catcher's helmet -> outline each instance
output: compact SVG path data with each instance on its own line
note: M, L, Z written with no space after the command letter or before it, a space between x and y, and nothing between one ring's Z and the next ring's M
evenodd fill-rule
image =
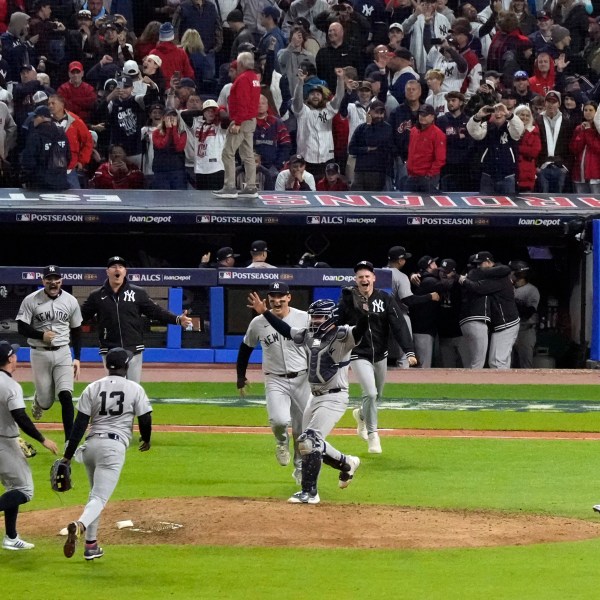
M530 270L530 267L528 263L524 261L520 260L509 261L509 266L514 273L522 272L526 272Z
M327 299L314 301L309 307L307 311L311 320L309 332L317 337L321 337L336 325L338 314L337 304L333 300Z

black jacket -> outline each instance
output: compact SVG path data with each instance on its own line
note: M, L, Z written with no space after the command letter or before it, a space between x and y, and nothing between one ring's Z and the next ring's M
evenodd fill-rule
M107 281L98 289L92 292L81 307L84 322L96 317L101 355L105 353L110 349L116 347L122 347L135 353L143 352L144 316L161 322L165 324L178 324L180 317L156 304L142 287L130 284L126 278L116 294L112 291Z
M440 306L440 302L432 301L411 306L409 310L413 333L436 335L439 317ZM418 274L422 277L419 286L413 286L413 293L417 296L429 295L434 292L436 292L441 295L452 287L454 280L448 279L440 280L437 270L433 272L423 270Z
M500 331L519 324L520 321L514 295L514 288L508 273L505 276L500 274L510 267L507 267L503 270L498 265L495 278L475 279L480 275L478 271L488 271L491 269L476 269L470 273L468 277L463 284L468 291L476 296L484 297L488 302L487 306L489 310L489 321L493 331Z
M375 289L368 300L369 307L368 326L366 333L362 337L361 342L352 350L351 361L360 358L374 363L386 358L388 354L388 340L390 331L404 352L408 356L414 356L414 348L411 334L398 306L394 299L386 292ZM351 296L344 291L339 304L339 311L338 324L346 324L357 325L362 313L354 307Z

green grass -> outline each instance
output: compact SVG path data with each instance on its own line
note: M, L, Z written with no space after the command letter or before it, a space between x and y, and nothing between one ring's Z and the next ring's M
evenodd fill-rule
M138 598L280 598L289 590L303 590L308 584L312 594L320 598L417 598L457 600L500 599L555 600L597 598L596 566L600 558L600 539L592 541L478 549L424 550L312 550L288 548L133 546L107 546L102 560L87 563L78 555L69 561L62 556L61 538L34 539L36 550L26 553L0 552L3 598L20 597L33 594L60 599L80 598L100 590L115 600ZM359 438L334 436L330 441L342 450L359 454L364 461L353 485L343 492L337 488L335 472L324 467L319 488L323 501L526 512L592 519L591 504L600 499L597 471L598 442L396 438L383 438L384 454L370 457ZM290 470L279 467L273 458L273 441L271 435L235 435L155 434L152 452L143 454L130 449L120 483L112 500L172 496L222 496L279 498L283 502L294 489ZM31 462L37 487L36 496L27 511L83 504L88 491L82 465L74 464L75 490L60 496L50 492L46 477L53 456L43 450ZM73 518L80 510L73 506Z

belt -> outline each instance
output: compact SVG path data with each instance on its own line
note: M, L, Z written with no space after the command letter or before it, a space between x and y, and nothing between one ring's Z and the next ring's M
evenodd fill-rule
M333 388L333 389L322 391L312 391L312 395L315 396L319 396L336 393L342 391L342 388Z
M283 378L292 379L293 379L307 372L307 370L302 370L304 371L288 373L280 374L271 373L267 373L267 375L272 375Z
M56 351L61 348L65 346L64 345L62 346L58 346L44 347L46 346L38 347L31 347L31 349L38 350L52 351Z
M91 438L92 437L106 438L118 441L124 441L120 436L114 433L98 433L90 435L86 439L86 440Z

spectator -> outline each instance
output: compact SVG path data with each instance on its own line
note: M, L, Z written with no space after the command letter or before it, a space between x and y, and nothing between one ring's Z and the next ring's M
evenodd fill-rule
M252 261L246 268L276 268L276 267L266 262L269 250L265 241L261 240L255 240L251 246L250 253Z
M268 178L266 177L264 189L269 190L274 189L275 179L290 155L291 141L289 133L283 121L278 117L268 114L269 107L267 98L261 94L259 101L258 113L254 135L254 151L261 156L261 165L268 174Z
M227 22L234 35L230 57L234 61L240 52L240 46L247 44L254 46L254 36L251 30L247 28L244 22L244 17L242 13L239 9L234 9L227 15Z
M446 136L435 124L435 112L432 106L425 104L418 109L418 124L411 128L408 155L407 168L408 178L406 184L406 191L433 193L439 188L441 170L446 161Z
M504 104L498 103L494 106L484 106L467 122L467 129L469 133L476 141L480 141L483 149L481 160L481 167L480 194L514 194L516 190L516 171L517 167L516 158L518 142L522 135L524 130L523 122L508 111Z
M534 68L534 75L529 80L531 91L535 94L541 95L543 97L551 90L555 89L555 69L554 62L549 53L544 51L539 53L535 59Z
M537 28L538 19L529 12L528 3L524 0L511 0L510 8L516 15L520 32L526 36L530 36Z
M399 22L394 22L389 26L388 33L388 46L391 51L394 52L402 47L402 45L404 38L404 32L402 26ZM410 3L410 0L402 0L402 1ZM387 4L390 6L390 3Z
M216 71L215 54L220 52L223 42L223 28L216 5L208 0L183 0L173 15L173 26L177 36L181 41L181 46L186 49L191 58L192 54L186 46L188 41L183 39L188 30L196 31L204 47L203 52L204 56L203 65L203 75L201 79L196 72L196 80L214 79Z
M513 89L515 96L517 105L524 105L529 106L535 94L528 88L530 87L529 78L527 72L521 70L516 72L515 72L513 80Z
M51 19L52 13L52 3L48 0L35 0L33 8L33 16L29 22L29 30L30 40L38 40L34 43L36 54L44 61L46 69L53 79L58 79L61 72L64 72L64 65L66 57L65 44L66 29L65 25L56 19Z
M576 193L596 195L600 194L600 134L593 123L598 107L597 102L589 101L583 105L583 121L576 128L570 144L570 150L575 156L572 171L572 178Z
M82 64L78 61L74 61L69 64L68 72L69 80L61 85L57 90L57 94L66 100L65 106L68 111L73 113L86 123L90 122L90 117L92 109L96 101L96 93L93 87L89 84L83 81L84 72Z
M159 33L159 42L155 48L150 53L157 56L162 60L161 70L166 81L170 81L177 72L179 79L186 77L189 78L194 78L194 71L191 65L187 54L184 49L176 46L173 40L175 36L173 25L170 23L163 23L160 28Z
M154 156L152 167L154 175L152 189L177 190L186 189L185 157L184 153L187 137L186 131L179 132L179 118L176 110L170 109L164 113L161 123L152 133L152 138L154 149Z
M179 110L185 110L187 107L187 103L191 95L196 95L196 82L191 78L185 77L177 81L174 77L171 81L172 83L167 94L166 104L167 108L175 108Z
M464 112L465 97L461 92L450 91L445 96L449 111L436 120L436 125L446 136L447 151L446 162L441 172L440 190L453 192L458 191L471 191L471 174L469 169L465 169L465 165L471 164L473 152L473 141L467 131L468 118Z
M278 25L280 21L281 14L275 6L267 5L262 10L260 17L260 25L264 28L265 32L260 39L258 46L258 51L261 55L266 54L272 43L271 39L275 38L275 44L272 50L277 54L287 46L287 41L284 34Z
M144 96L133 94L133 82L130 76L121 76L118 81L117 87L107 96L109 117L110 141L111 145L118 144L124 148L130 162L134 162L137 167L141 166L141 129L144 124L146 115L145 110Z
M83 65L83 70L87 73L90 68L97 62L94 52L95 50L92 44L94 33L93 23L90 11L86 10L79 10L76 16L75 29L69 29L66 38L66 48L69 61L80 61Z
M561 93L552 90L545 95L545 111L536 119L540 132L542 149L538 157L538 174L540 190L545 193L551 192L560 193L564 190L571 163L569 148L573 130L564 119L560 111L561 99Z
M309 31L317 41L320 47L325 47L327 40L325 33L318 28L314 22L314 17L326 11L330 12L330 6L326 0L293 0L290 6L289 11L290 20L295 22L300 18L304 18L308 23L310 28L307 32Z
M306 162L301 155L296 155L291 157L288 164L288 168L280 172L277 177L275 184L275 191L282 191L289 190L298 191L313 191L316 189L315 180L312 174L306 171Z
M340 172L340 166L336 163L327 163L325 171L325 176L316 183L316 191L348 191L349 189L348 185L342 178Z
M571 39L570 47L573 54L578 54L583 51L588 31L588 15L584 3L577 0L563 0L559 3L552 3L552 10L555 22L561 22L562 27L568 29L568 34Z
M405 101L392 111L389 121L392 127L394 140L394 145L393 150L395 165L395 183L396 189L403 189L407 175L406 168L406 163L408 159L410 134L410 130L418 121L418 116L417 112L420 107L421 85L416 79L410 79L405 86Z
M327 82L328 87L332 90L336 88L336 69L350 66L359 65L360 58L359 49L346 41L344 27L337 21L330 24L328 30L328 45L321 48L317 54L316 59L317 72L318 76Z
M2 49L2 58L7 62L8 70L5 76L6 82L12 82L17 83L20 79L20 74L21 68L27 65L35 64L36 54L33 44L28 41L30 16L22 12L14 12L10 17L7 31L0 36L0 40Z
M388 82L389 96L386 106L388 115L398 105L404 104L405 99L405 90L408 82L412 80L418 80L419 76L413 68L413 55L405 48L400 48L394 52L394 54L388 61Z
M583 108L582 104L583 100L579 100L581 97L580 93L576 95L572 92L565 92L562 97L562 103L561 110L562 116L566 123L568 123L572 130L583 122Z
M288 46L278 52L277 59L282 75L286 76L290 91L294 90L298 81L297 75L302 63L306 61L310 62L316 69L316 60L315 55L308 51L305 46L307 38L307 33L301 26L294 26L290 32L290 41Z
M256 128L256 123L260 94L260 84L254 69L254 59L252 54L248 52L241 52L237 58L237 76L232 86L228 103L231 122L228 129L222 156L225 171L223 188L213 192L216 197L235 198L240 195L246 198L257 198L258 192L256 185L256 167L253 149L253 135ZM235 155L238 148L244 165L245 175L245 187L239 194L235 186Z
M101 164L96 172L90 182L90 187L97 189L139 189L143 188L144 184L143 174L135 164L127 160L127 156L125 150L122 146L115 144L109 150L109 157L108 161Z
M134 44L134 56L136 61L141 62L157 45L159 41L159 34L161 23L160 21L150 21L145 27L143 31Z
M350 141L349 154L356 156L356 161L351 189L355 191L383 191L387 186L388 178L391 174L393 165L390 150L393 144L393 134L391 125L385 121L385 106L383 102L376 100L370 103L367 121L356 128Z
M427 70L426 63L427 55L431 49L433 39L445 38L451 28L448 19L443 15L436 11L436 0L424 0L416 5L414 12L411 16L402 23L403 30L405 35L411 35L409 50L414 57L414 67L417 73L423 75Z
M148 110L149 114L149 118L145 126L141 128L142 144L142 162L141 169L144 176L145 186L148 189L152 189L152 185L154 173L152 169L154 157L154 148L152 134L158 127L162 123L162 119L165 112L164 105L157 103L150 106Z
M332 101L326 102L324 90L321 86L316 86L311 89L305 103L303 99L303 86L306 73L298 74L299 81L294 93L292 108L297 120L297 149L307 162L307 167L316 179L323 177L326 163L334 158L334 148L332 130L332 118L338 112L344 92L344 73L342 68L336 68L337 81L336 94Z
M530 192L534 190L537 175L536 170L536 164L537 158L541 150L541 142L539 129L528 106L524 105L519 105L514 112L515 116L523 122L524 128L524 133L519 141L518 150L517 179L517 188L518 192Z
M13 180L15 173L13 166L8 162L9 156L11 152L16 145L17 135L17 127L8 107L5 103L0 101L0 184L4 187L13 187L15 182Z
M25 65L21 67L20 74L21 83L13 86L14 117L18 126L22 126L27 117L28 113L35 109L35 102L33 98L36 92L44 92L47 98L54 92L54 90L40 83L37 78L37 73L33 66L29 65Z
M143 58L141 64L142 64L141 81L157 90L158 89L159 95L161 98L166 88L166 82L161 68L162 64L162 59L156 55L152 54L148 54Z
M458 52L456 39L449 37L440 41L440 43L432 45L427 58L428 64L433 65L433 71L440 72L443 76L441 89L444 93L453 90L457 91L461 89L469 68L467 60Z
M187 29L181 40L181 47L185 50L187 54L195 74L195 78L196 88L207 90L212 87L215 76L215 51L207 53L202 39L199 33L193 29Z
M551 29L554 24L552 17L548 12L542 10L537 12L537 30L530 34L529 37L533 45L535 54L538 55L551 43Z
M476 93L480 85L482 74L482 67L477 53L473 47L475 38L471 32L471 24L468 19L460 18L454 21L451 32L458 51L467 64L465 78L464 78L459 91L464 94L467 100ZM459 63L456 64L460 67Z
M66 102L59 94L50 95L48 102L48 106L54 123L64 129L69 145L71 157L67 169L67 179L71 189L77 189L81 188L80 175L83 177L86 168L91 159L93 148L93 142L91 134L84 122L76 115L66 110Z
M435 69L431 69L425 74L425 79L430 91L425 101L425 103L433 107L436 116L440 116L447 112L447 105L445 97L446 92L443 89L443 85L445 77L443 72Z
M47 106L40 106L35 109L33 119L33 126L28 132L23 152L21 156L21 165L24 182L28 188L52 191L66 190L70 187L67 178L67 167L71 159L69 144L63 129L52 122L50 110Z

